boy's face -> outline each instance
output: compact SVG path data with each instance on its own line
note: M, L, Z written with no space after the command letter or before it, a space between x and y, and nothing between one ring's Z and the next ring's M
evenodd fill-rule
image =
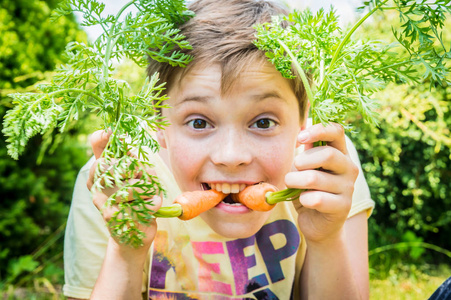
M171 109L163 109L163 114L171 125L157 134L160 144L168 150L170 165L172 171L182 192L212 188L218 190L235 193L247 186L261 182L268 182L281 189L285 188L284 177L291 170L296 144L296 137L301 128L301 123L298 102L289 84L269 62L245 70L226 95L221 94L220 84L221 80L220 66L214 65L203 68L196 66L187 73L183 78L179 78L168 93L170 98L166 103L170 105ZM270 213L253 211L240 204L234 203L228 198L212 209L201 214L204 221L217 233L229 238L244 238L256 233L266 221Z

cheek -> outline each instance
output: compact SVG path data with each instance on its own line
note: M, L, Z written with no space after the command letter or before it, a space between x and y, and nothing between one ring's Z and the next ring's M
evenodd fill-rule
M287 173L291 171L292 164L294 159L295 145L294 143L288 143L274 143L270 146L266 148L261 157L262 161L265 166L266 172L271 179L270 180L275 184L280 187L284 186L284 180Z
M170 160L171 168L173 174L179 185L182 190L190 190L197 188L189 185L190 180L195 179L201 167L202 163L202 153L199 148L194 144L188 141L184 140L182 136L176 137L168 141L168 148Z

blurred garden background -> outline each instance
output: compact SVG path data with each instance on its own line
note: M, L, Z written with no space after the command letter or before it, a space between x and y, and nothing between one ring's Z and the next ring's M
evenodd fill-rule
M356 116L354 121L355 130L349 134L357 147L368 184L377 206L369 220L369 252L371 288L371 299L427 299L440 284L451 275L451 110L451 86L432 86L429 82L413 86L393 85L378 95L381 101L379 127L368 126ZM70 128L64 136L54 133L33 138L25 154L17 161L7 156L5 138L1 135L0 144L0 299L64 299L60 290L64 281L63 264L63 236L75 179L78 171L91 155L87 140L89 133L96 129L96 122L91 115L79 116L86 121ZM51 80L53 70L64 62L64 50L67 43L74 40L88 42L88 36L78 24L74 16L63 17L53 23L48 19L58 0L0 0L0 118L12 105L8 93L34 91L36 84ZM393 41L391 27L398 24L397 14L379 14L357 33L356 38L374 37ZM137 87L144 81L144 71L139 69L131 62L125 61L118 67L116 76L126 79ZM451 30L444 30L446 45L451 45ZM451 28L450 17L444 27Z

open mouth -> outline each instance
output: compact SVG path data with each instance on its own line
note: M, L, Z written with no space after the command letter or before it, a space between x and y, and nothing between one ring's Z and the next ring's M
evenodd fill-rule
M206 183L202 183L202 188L203 190L207 190L214 189L214 190L222 192L228 195L221 201L229 205L238 205L236 206L243 205L237 201L235 201L233 195L238 193L243 190L246 186L245 184L238 184L218 183L214 183L210 184Z

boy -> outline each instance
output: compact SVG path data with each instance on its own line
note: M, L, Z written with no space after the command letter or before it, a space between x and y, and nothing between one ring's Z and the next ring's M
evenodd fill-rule
M145 286L151 300L166 297L177 299L340 299L368 298L367 217L373 206L363 177L354 185L359 171L350 156L358 163L355 152L348 150L343 129L337 124L306 126L308 103L300 81L284 79L252 43L254 37L253 24L270 21L271 16L286 12L271 1L233 0L229 1L199 0L189 6L197 15L181 28L193 47L193 61L185 70L150 62L149 73L159 71L162 81L166 81L170 108L161 111L171 125L155 134L163 150L152 158L156 173L168 192L167 200L156 196L151 199L155 211L162 205L169 205L178 193L209 188L235 194L246 186L266 181L282 189L286 187L307 189L297 201L280 203L270 212L256 212L227 198L217 206L189 221L157 218L150 226L141 228L148 234L143 247L135 249L120 244L95 222L91 228L100 228L99 234L85 233L96 243L103 243L96 236L106 236L106 253L96 250L85 258L93 265L103 264L91 297L95 299L137 299L141 297L143 273L145 269ZM93 202L106 221L115 210L102 208L110 193L106 190L93 195ZM95 156L99 157L108 139L108 134L96 132L91 139ZM77 253L76 246L71 246L71 232L76 229L70 224L66 238L65 261ZM326 141L328 146L312 148L312 142ZM91 168L87 186L92 184L95 162ZM305 151L296 155L296 147L305 144ZM96 270L80 275L97 277Z

